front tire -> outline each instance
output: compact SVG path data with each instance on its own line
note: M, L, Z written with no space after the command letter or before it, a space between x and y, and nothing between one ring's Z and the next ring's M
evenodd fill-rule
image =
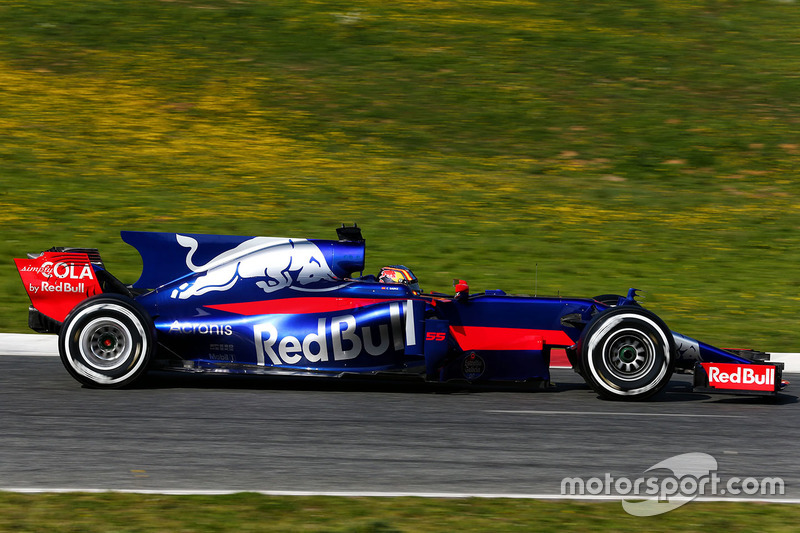
M72 310L63 323L59 336L59 351L62 362L69 373L82 384L94 388L118 388L131 384L145 373L155 347L155 330L152 320L144 309L132 299L122 295L112 294L102 294L84 300Z
M578 351L583 375L589 385L604 399L625 400L641 400L653 396L665 387L673 374L675 364L673 335L664 323L654 314L642 308L631 306L621 306L609 309L599 314L587 326L578 342Z

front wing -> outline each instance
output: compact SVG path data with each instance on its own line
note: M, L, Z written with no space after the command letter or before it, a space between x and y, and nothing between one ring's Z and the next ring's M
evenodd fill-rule
M696 363L694 371L694 385L693 390L696 392L737 394L767 396L776 396L783 388L785 384L782 380L783 363L777 362L769 362L753 361L749 363L726 363L700 362Z

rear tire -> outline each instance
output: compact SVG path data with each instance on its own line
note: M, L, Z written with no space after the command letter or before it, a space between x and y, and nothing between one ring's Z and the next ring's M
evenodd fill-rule
M140 305L130 298L116 294L102 294L84 300L72 310L63 323L59 336L59 351L62 362L69 373L82 384L94 388L118 388L131 384L145 373L155 347L155 330L152 319Z
M653 396L665 387L673 374L675 364L673 335L664 323L653 313L639 307L623 306L611 308L597 315L585 328L578 343L578 351L583 375L589 385L604 399L625 400L641 400Z

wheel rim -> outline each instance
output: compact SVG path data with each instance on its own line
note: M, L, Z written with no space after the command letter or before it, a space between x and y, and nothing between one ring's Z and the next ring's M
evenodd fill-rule
M133 339L130 332L120 321L113 318L104 317L93 320L82 330L79 341L80 350L87 364L101 370L110 370L116 368L125 363L131 352L133 344Z
M604 344L602 349L604 365L608 371L614 378L624 381L635 381L648 374L652 369L655 363L656 348L651 339L641 331L633 329L619 331L609 337Z

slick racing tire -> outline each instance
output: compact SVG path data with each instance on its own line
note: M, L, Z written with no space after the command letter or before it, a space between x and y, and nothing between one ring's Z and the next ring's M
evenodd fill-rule
M619 400L641 400L653 396L665 387L673 374L675 363L673 334L655 314L642 308L628 305L610 308L596 316L583 331L577 347L583 376L591 387L601 398Z
M102 294L85 299L73 309L64 321L59 336L59 351L62 362L70 374L81 383L91 388L117 388L129 385L144 374L155 348L155 330L152 320L144 309L131 298L116 294Z

